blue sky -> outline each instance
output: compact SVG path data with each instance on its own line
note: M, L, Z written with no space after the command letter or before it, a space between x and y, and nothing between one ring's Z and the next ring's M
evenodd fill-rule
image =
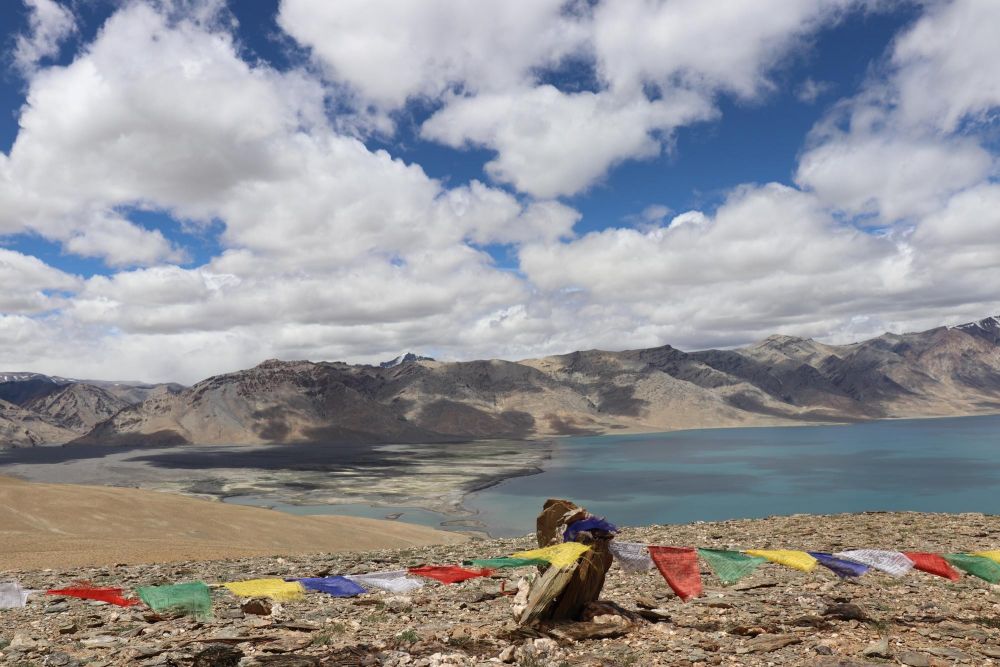
M722 3L709 19L687 0L574 3L544 0L470 6L459 0L435 0L403 9L388 2L156 0L126 2L27 0L0 5L5 70L0 78L0 205L0 266L20 287L0 304L0 348L14 361L61 368L67 361L26 352L20 340L78 340L90 359L79 372L119 369L132 377L197 376L271 356L373 360L409 348L449 358L533 355L577 348L675 344L685 348L738 345L775 331L835 341L986 315L998 304L986 283L1000 226L974 213L995 197L997 95L991 80L991 4L976 0L888 3L871 0L801 0L750 11L740 3ZM190 364L167 358L150 365L147 351L173 346ZM966 266L944 282L927 267Z
M871 68L878 65L895 33L918 15L912 4L890 12L855 13L813 36L811 45L776 69L777 90L751 102L724 97L720 101L721 122L709 121L678 130L675 147L656 158L626 163L610 171L606 177L585 192L563 199L583 215L575 229L584 232L630 224L649 206L662 205L677 213L691 209L713 209L728 190L744 182L791 182L804 138L831 103L856 91ZM427 104L417 101L399 111L399 131L390 137L366 137L369 147L384 149L404 160L421 166L429 175L452 185L467 184L471 179L489 180L482 167L491 153L485 149L455 149L419 138L419 126L430 114ZM227 5L238 23L237 34L246 58L262 60L283 71L307 58L303 50L281 32L276 22L277 0L242 0ZM203 264L219 251L216 225L205 233L190 234L166 212L129 212L129 218L148 228L157 229L188 252L187 266ZM59 269L87 276L116 270L97 259L65 254L59 246L33 234L7 239L4 246L38 256ZM91 40L115 7L115 3L94 1L77 4L79 35L67 41L53 63L68 64L78 48ZM8 150L16 137L18 111L25 101L25 83L18 73L7 69L0 97L5 111L0 144ZM0 25L8 27L3 42L9 46L27 27L28 8L15 1L0 8ZM569 87L574 79L592 78L592 66L581 64L550 80L560 86ZM807 79L823 83L825 90L813 101L802 101L796 93ZM498 264L514 266L507 246L489 246Z

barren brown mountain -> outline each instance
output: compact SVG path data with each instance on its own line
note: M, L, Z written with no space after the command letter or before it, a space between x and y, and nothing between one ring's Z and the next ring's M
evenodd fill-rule
M379 366L270 360L248 370L211 377L185 390L152 392L145 400L115 411L74 442L106 444L190 443L217 444L308 442L441 442L489 438L526 438L589 433L656 431L687 428L839 422L886 418L970 415L1000 412L1000 319L990 318L976 323L907 334L887 334L851 345L830 345L790 336L773 336L748 348L686 352L667 346L618 352L593 350L515 362L496 360L448 363L410 356ZM22 409L41 408L40 419L73 430L114 407L107 399L97 400L93 391L75 388L77 417L68 399L53 407L58 395L24 401Z

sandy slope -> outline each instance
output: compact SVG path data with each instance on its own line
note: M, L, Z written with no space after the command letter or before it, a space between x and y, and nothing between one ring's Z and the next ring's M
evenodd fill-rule
M34 483L0 476L0 570L49 567L61 568L120 563L142 563L264 555L350 551L454 543L466 539L460 535L409 524L352 517L330 516L318 517L294 516L264 509L236 506L176 495L133 489Z

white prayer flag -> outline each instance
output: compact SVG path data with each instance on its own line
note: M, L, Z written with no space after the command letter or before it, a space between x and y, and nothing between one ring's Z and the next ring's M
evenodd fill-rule
M625 572L638 572L647 571L653 569L654 564L648 550L648 545L642 543L626 542L616 540L612 540L609 545L609 550Z
M27 589L23 589L18 582L5 582L0 584L0 608L4 609L25 607L29 594L34 591Z
M901 577L908 573L914 566L913 562L902 553L897 551L883 550L862 549L860 550L851 550L832 554L836 557L867 565L895 577Z
M369 573L358 575L345 575L346 578L367 588L375 588L397 593L406 593L420 588L425 585L423 581L409 576L406 570Z

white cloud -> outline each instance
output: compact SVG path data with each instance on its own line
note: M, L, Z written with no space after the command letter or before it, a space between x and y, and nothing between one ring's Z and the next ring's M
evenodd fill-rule
M857 131L832 136L802 157L796 175L796 182L814 191L826 202L853 215L878 214L882 223L929 213L940 207L950 195L980 182L992 171L994 160L990 153L971 140L962 138L949 140L917 136L894 136L891 130L868 132Z
M486 164L486 171L496 181L513 184L518 190L540 197L567 195L580 191L600 179L610 166L630 158L648 158L660 155L663 141L653 131L668 133L676 127L711 117L714 111L703 98L685 91L679 91L668 100L650 101L643 97L622 101L607 93L564 93L548 85L512 93L459 98L449 103L423 125L421 135L459 149L469 143L497 149L497 157Z
M796 92L797 99L806 104L814 104L820 97L825 95L831 91L835 85L827 81L817 81L808 76L802 83Z
M35 257L0 247L0 285L4 285L0 292L0 313L27 315L40 313L63 305L63 299L57 295L63 291L71 291L79 287L81 283L79 279L51 267Z
M609 169L626 160L655 157L668 145L675 128L716 117L715 99L725 92L747 100L774 88L767 74L789 50L800 47L806 37L850 9L873 4L859 0L763 0L752 3L735 0L707 4L698 0L620 0L589 5L558 0L476 3L448 0L412 3L304 0L283 0L278 20L285 30L314 53L336 81L345 83L358 93L362 101L392 111L414 97L442 102L442 108L422 127L422 136L453 147L482 146L498 152L485 168L490 177L539 198L575 194L598 182ZM599 90L567 92L546 83L539 74L565 63L566 56L575 56L575 67L594 67Z
M17 36L13 55L15 64L22 73L29 75L36 69L40 61L57 55L64 39L76 31L76 21L71 11L54 0L23 0L28 11L29 33Z
M1000 87L990 65L1000 56L1000 50L990 28L1000 18L1000 4L978 0L958 0L930 5L925 15L893 43L886 71L876 73L857 96L840 104L814 132L811 145L800 161L796 182L817 192L827 203L850 214L875 213L886 223L933 213L952 195L992 177L996 172L996 157L985 145L976 127L1000 106ZM966 129L958 127L964 118L972 124Z
M898 71L896 79L901 119L911 125L926 124L947 132L957 130L963 120L980 121L996 117L996 111L1000 104L1000 78L996 73L995 63L1000 62L1000 40L996 40L996 28L1000 23L1000 4L992 0L954 0L931 5L927 13L896 42L892 55L892 64Z
M533 68L556 64L565 56L581 49L586 28L574 15L563 11L566 0L507 0L503 2L469 2L465 0L423 0L419 2L388 0L282 0L277 21L297 41L311 48L333 77L352 86L365 99L388 109L401 107L409 98L420 97L435 99L456 87L469 91L503 91L529 81Z
M79 376L194 381L212 373L250 366L267 357L376 361L410 348L450 358L519 357L596 347L732 345L778 331L839 339L977 318L1000 308L995 288L1000 282L1000 200L986 122L996 106L988 82L993 44L978 36L950 50L912 35L989 19L992 7L966 0L936 5L893 45L888 61L853 99L844 101L812 132L793 186L744 185L727 194L719 208L672 213L663 205L628 204L643 214L630 226L576 235L579 212L551 199L598 183L610 165L667 151L673 129L715 117L718 95L754 100L774 89L771 72L815 32L861 2L721 2L710 14L704 2L624 0L566 14L559 3L391 3L313 3L285 0L281 22L325 64L325 81L306 65L282 70L244 60L216 1L125 4L67 67L40 67L31 74L19 134L9 155L0 154L0 234L41 234L72 254L102 258L111 274L81 280L22 253L0 248L0 356L15 367ZM450 146L478 145L498 151L487 167L490 177L531 195L516 195L476 181L453 187L345 132L356 112L377 123L414 96L442 105L422 128L424 136ZM199 267L177 267L183 253L166 234L127 219L130 210L164 211L191 227L221 221L220 252ZM599 89L567 91L545 84L535 68L554 65L568 54L594 63ZM914 93L909 82L924 75L939 81L948 103ZM483 247L509 243L518 265L501 270ZM367 107L332 116L346 85ZM384 52L371 51L387 35L391 43Z

